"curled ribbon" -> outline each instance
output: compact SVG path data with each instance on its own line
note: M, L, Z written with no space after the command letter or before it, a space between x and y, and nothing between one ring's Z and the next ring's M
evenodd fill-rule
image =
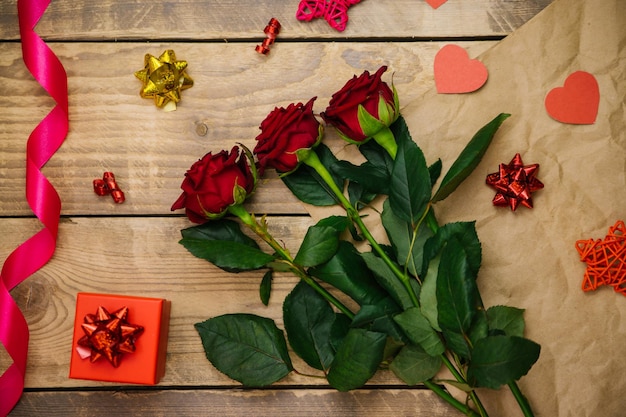
M20 283L45 265L52 256L56 247L56 242L61 209L61 202L57 192L40 170L44 166L65 140L69 127L68 108L67 77L64 67L56 56L33 29L50 4L50 0L18 0L17 5L24 63L37 82L42 85L56 102L55 106L30 134L27 144L26 155L26 199L33 212L45 227L19 246L7 257L0 273L0 340L11 357L13 362L0 377L0 416L6 416L19 400L23 390L26 367L29 333L26 321L9 292Z

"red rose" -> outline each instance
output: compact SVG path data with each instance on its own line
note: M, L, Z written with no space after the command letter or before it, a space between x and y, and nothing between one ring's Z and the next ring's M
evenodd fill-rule
M335 127L343 138L354 143L361 143L378 133L382 128L390 126L399 116L399 106L396 92L381 80L382 75L388 68L383 65L373 76L367 70L359 77L355 76L346 83L344 87L333 95L327 108L321 115L326 123Z
M305 104L291 104L286 108L275 108L260 125L261 133L255 138L258 142L253 152L257 156L259 169L261 173L267 168L273 168L281 172L289 172L297 168L299 162L296 152L301 149L310 149L316 146L321 141L323 130L322 126L312 113L313 104L315 97Z
M256 178L250 167L248 156L243 151L240 156L238 146L234 146L230 153L224 150L215 155L208 153L200 160L194 163L186 173L181 186L183 192L171 208L171 211L184 208L189 219L195 223L202 223L209 219L213 219L221 217L225 214L229 206L242 203L249 194L253 192L256 184Z

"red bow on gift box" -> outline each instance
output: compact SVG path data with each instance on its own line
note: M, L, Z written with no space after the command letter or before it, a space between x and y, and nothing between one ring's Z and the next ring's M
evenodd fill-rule
M87 314L84 318L84 322L81 326L85 334L78 342L77 350L83 359L89 357L92 363L104 356L115 368L119 366L121 358L124 353L131 353L135 351L135 341L145 329L141 326L128 323L127 319L129 308L123 307L111 314L105 308L100 306L95 314Z

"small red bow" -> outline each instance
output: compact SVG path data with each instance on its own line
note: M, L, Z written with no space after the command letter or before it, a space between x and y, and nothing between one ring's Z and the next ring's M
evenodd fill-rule
M486 179L486 183L494 188L497 192L493 200L494 206L510 206L513 212L520 204L529 208L533 208L532 193L543 188L544 184L535 177L539 168L539 164L524 165L521 157L518 152L509 164L500 163L499 171L488 175Z
M105 172L102 179L94 179L93 182L94 192L99 195L102 196L109 194L111 195L115 203L119 204L124 202L125 198L124 194L119 187L112 172Z

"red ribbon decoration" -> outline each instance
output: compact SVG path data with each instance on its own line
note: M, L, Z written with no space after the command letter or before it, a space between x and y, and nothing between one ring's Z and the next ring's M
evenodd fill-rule
M520 204L529 208L533 208L532 193L544 188L544 184L535 177L539 168L539 164L524 165L521 157L518 152L509 164L500 163L498 172L487 174L486 183L496 189L497 192L492 202L494 206L510 206L514 212Z
M90 351L89 356L92 363L104 357L116 368L120 365L121 359L124 353L132 353L136 350L135 345L136 339L144 332L144 327L139 325L132 324L127 321L129 308L125 306L110 314L103 306L99 306L97 310L96 314L87 314L84 318L84 322L81 326L85 334L78 342L77 349L87 348Z
M18 0L17 5L24 63L38 83L42 85L57 104L30 134L27 144L26 155L26 198L32 210L42 223L44 227L12 252L5 261L0 274L0 340L14 362L0 377L0 416L6 416L19 400L24 387L29 335L28 327L25 319L9 292L15 287L46 264L53 254L55 249L61 209L61 202L57 192L40 170L64 142L69 127L68 106L67 77L64 67L56 56L39 36L34 31L35 26L50 4L50 0Z

